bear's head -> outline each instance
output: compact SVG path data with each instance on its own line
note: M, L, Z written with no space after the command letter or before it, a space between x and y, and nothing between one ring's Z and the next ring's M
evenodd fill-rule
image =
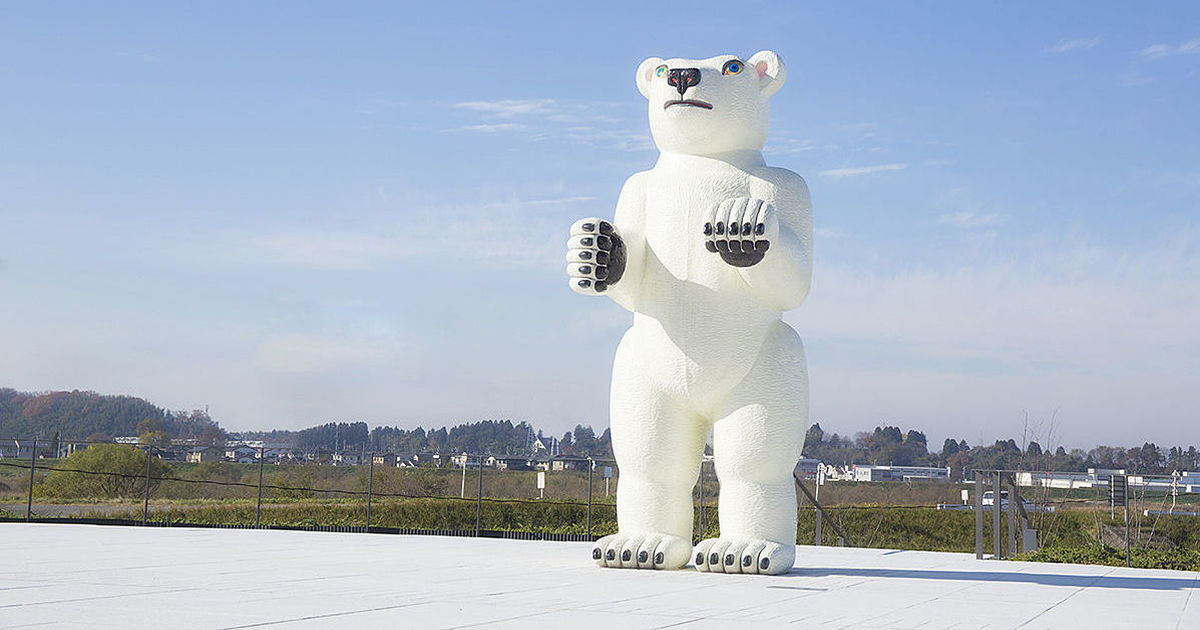
M763 50L745 61L729 54L701 60L649 58L640 64L637 74L638 90L649 100L649 120L653 138L660 151L700 155L711 155L740 150L762 150L768 126L770 96L782 86L786 76L786 68L778 54Z

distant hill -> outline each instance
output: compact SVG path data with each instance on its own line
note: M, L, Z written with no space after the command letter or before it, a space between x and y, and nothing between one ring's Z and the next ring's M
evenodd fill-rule
M27 393L8 388L0 388L0 439L19 438L52 438L56 433L63 439L81 440L97 435L111 437L137 435L148 430L163 431L172 437L189 437L206 438L214 442L223 441L225 432L202 411L184 412L170 412L143 399L124 395L105 395L89 391L66 391Z

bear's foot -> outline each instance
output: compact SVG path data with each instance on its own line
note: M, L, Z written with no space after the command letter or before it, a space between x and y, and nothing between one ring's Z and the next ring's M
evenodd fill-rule
M729 538L715 538L701 541L693 552L696 569L700 571L709 572L776 575L786 572L792 568L795 562L796 545L792 544L781 544L764 540Z
M656 533L644 534L632 534L618 533L603 537L596 542L592 552L592 558L600 567L650 569L681 569L687 564L691 545L686 539L677 536Z

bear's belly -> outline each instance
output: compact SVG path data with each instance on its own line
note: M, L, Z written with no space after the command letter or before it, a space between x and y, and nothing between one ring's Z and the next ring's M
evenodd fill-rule
M629 368L642 370L662 387L687 400L695 401L701 414L706 400L719 400L743 380L755 363L772 324L780 320L780 313L759 301L736 269L705 248L703 227L714 204L726 199L749 196L751 175L722 162L714 162L689 170L655 170L646 199L645 239L650 252L636 309L633 333L644 350L637 352L641 364Z
M757 360L772 325L780 319L778 313L763 308L751 301L729 301L701 286L676 280L670 288L660 286L643 301L635 315L632 335L638 348L634 363L625 367L642 373L663 389L694 404L697 412L704 413L709 404L723 398L746 377Z

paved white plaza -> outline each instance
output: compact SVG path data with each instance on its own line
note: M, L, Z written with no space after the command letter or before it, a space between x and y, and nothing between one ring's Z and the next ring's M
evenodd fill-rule
M1200 573L1069 565L981 561L968 554L799 547L799 567L785 575L772 577L702 574L691 569L669 572L599 569L590 562L590 544L398 535L0 523L0 628L84 628L88 627L231 628L264 627L305 628L607 628L757 628L791 625L808 628L1200 628Z

